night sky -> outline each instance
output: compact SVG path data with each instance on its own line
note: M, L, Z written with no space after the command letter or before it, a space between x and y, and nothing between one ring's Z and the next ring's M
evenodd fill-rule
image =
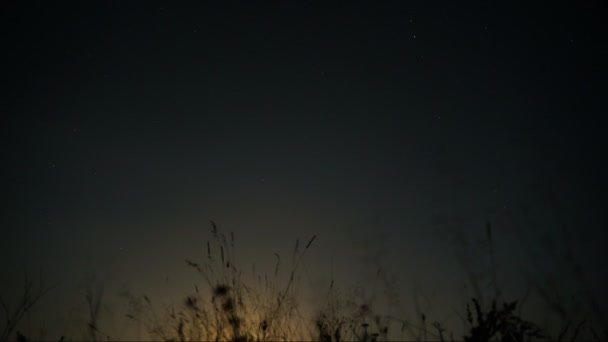
M0 95L2 153L1 262L0 294L7 303L19 295L24 271L56 287L24 321L23 331L47 330L50 339L65 333L76 339L83 330L83 285L90 276L105 284L104 328L115 337L130 329L122 321L120 289L178 300L200 279L184 265L184 258L202 258L212 219L222 230L235 232L241 264L274 267L274 253L288 254L295 240L318 236L306 261L303 292L325 289L332 276L343 289L371 286L378 266L391 274L400 293L399 316L415 316L414 297L428 298L422 309L438 320L460 324L454 313L471 296L465 264L480 253L486 221L491 221L501 285L510 298L521 298L531 278L552 277L565 296L588 304L591 297L606 309L606 216L606 64L605 2L591 0L521 7L500 1L470 3L384 2L380 3L295 1L179 4L174 2L10 2L1 4L2 91ZM583 307L577 314L596 317L597 312Z

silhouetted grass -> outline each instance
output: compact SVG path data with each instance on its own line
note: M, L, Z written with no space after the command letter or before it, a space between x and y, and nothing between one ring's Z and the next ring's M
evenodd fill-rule
M284 265L279 254L275 254L276 262L273 274L259 274L253 271L253 281L245 282L242 270L237 263L234 235L221 232L215 223L211 221L211 239L207 242L203 260L186 259L185 264L201 276L202 283L193 286L192 292L184 296L180 303L163 307L160 311L147 295L137 296L126 293L129 309L126 317L143 325L152 339L164 341L228 341L237 342L296 341L341 342L345 341L372 342L395 340L430 341L447 341L462 340L470 342L493 341L509 342L520 341L571 341L604 339L591 327L585 328L586 321L581 320L576 324L569 322L558 332L550 333L523 317L517 301L505 301L498 285L491 225L487 224L488 257L491 265L490 282L493 292L490 304L485 306L478 291L479 298L473 298L465 307L467 330L461 337L456 337L439 322L431 320L421 311L415 322L376 312L371 301L360 298L346 298L335 286L332 279L326 292L317 294L322 304L310 318L301 311L302 299L298 292L298 271L317 236L308 239L303 247L296 240L286 278L281 277ZM18 307L11 313L2 301L6 317L6 325L0 337L1 342L13 337L20 341L28 341L27 337L15 330L26 311L49 290L31 291L31 283L26 280L25 293ZM98 323L103 288L92 288L84 295L90 312L87 323L88 339L101 340ZM482 284L474 284L473 289L482 289Z
M0 337L0 341L7 341L12 339L14 333L16 339L22 341L27 339L23 334L16 330L19 324L29 310L44 296L53 288L51 287L44 286L41 281L38 287L35 287L33 282L26 273L24 276L23 292L16 305L11 311L6 303L0 296L0 302L4 315L4 326L1 330Z
M289 340L296 336L302 336L305 329L304 320L300 311L295 285L297 272L304 256L317 236L312 237L302 249L297 240L293 251L292 264L288 272L288 280L281 282L279 275L281 265L280 256L276 255L277 259L274 274L252 274L256 280L251 285L243 281L243 270L236 265L234 237L232 233L227 235L217 229L216 223L212 222L212 239L206 243L206 256L202 261L185 260L186 265L196 271L203 279L203 287L194 286L194 292L184 297L183 303L167 308L163 314L142 317L140 307L138 316L131 312L128 317L135 320L142 320L151 335L164 341L264 341ZM148 310L154 310L149 299L145 297L144 304Z

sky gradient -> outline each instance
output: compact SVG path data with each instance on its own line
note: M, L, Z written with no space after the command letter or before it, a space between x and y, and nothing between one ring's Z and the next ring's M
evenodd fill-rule
M74 4L4 4L1 13L4 89L1 95L3 179L0 251L3 262L1 296L11 299L18 291L24 269L58 286L31 319L29 329L72 329L71 336L78 336L78 315L82 310L82 282L91 273L106 282L108 303L120 302L119 288L177 298L197 280L182 259L203 257L212 219L225 231L235 231L244 268L253 261L272 270L275 252L288 254L295 240L318 235L314 252L307 256L305 291L326 287L332 271L342 287L368 286L379 265L395 276L404 316L413 314L412 301L417 290L434 299L430 311L440 320L459 322L444 302L462 303L470 295L461 261L475 259L488 221L492 222L502 287L514 298L523 296L525 274L548 274L583 301L590 292L606 308L605 245L607 238L605 206L605 122L606 38L600 21L606 5L597 0L528 8L497 2L425 5L415 2L336 2L322 6L304 1L183 5L166 2L86 2ZM582 269L586 280L568 285L572 269ZM122 317L119 307L108 307L105 316ZM120 335L123 325L106 323L112 334ZM166 276L173 280L170 290L165 285Z

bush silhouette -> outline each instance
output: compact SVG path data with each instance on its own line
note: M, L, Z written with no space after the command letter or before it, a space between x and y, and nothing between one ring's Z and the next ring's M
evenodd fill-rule
M467 319L471 327L469 334L464 336L464 340L468 342L498 341L503 342L530 341L534 339L541 339L545 337L539 328L532 323L524 320L513 313L518 302L503 303L502 308L498 308L495 299L492 303L491 308L488 312L484 313L481 308L478 300L473 298L474 309L475 316L474 318L469 305L467 303Z

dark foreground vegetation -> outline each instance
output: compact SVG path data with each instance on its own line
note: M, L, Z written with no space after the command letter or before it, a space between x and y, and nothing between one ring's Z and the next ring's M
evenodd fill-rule
M517 300L508 301L501 298L500 291L484 306L480 298L472 298L463 310L467 327L464 335L456 335L423 313L413 322L375 312L369 304L358 304L341 297L334 288L334 280L329 283L322 307L317 308L313 317L307 317L303 313L297 287L298 271L306 254L314 243L316 235L303 243L296 241L291 257L291 264L285 277L280 277L280 256L276 254L277 262L273 274L254 274L254 282L248 283L242 279L243 272L235 263L235 247L233 234L223 234L212 221L212 238L206 244L206 256L203 261L185 259L185 264L199 274L205 282L194 286L192 293L185 295L180 303L158 309L148 296L127 293L128 311L124 317L144 327L150 339L162 341L231 341L235 342L272 341L310 341L329 342L352 341L365 342L394 341L590 341L608 340L608 333L593 326L583 319L577 321L567 320L559 331L545 331L533 322L523 317ZM19 324L25 314L51 289L46 287L35 289L32 282L26 279L23 295L16 308L10 310L2 300L2 309L5 316L1 330L0 341L14 340L21 341L34 340L19 331ZM85 297L89 310L86 329L88 340L121 340L104 333L98 322L101 293L90 290ZM488 244L492 244L490 224L487 225ZM62 336L53 340L74 340Z

